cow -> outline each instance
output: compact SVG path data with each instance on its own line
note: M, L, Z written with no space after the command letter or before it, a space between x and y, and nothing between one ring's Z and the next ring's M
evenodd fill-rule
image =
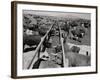
M23 36L23 52L24 50L25 45L27 45L31 47L35 45L37 46L40 42L41 40L41 36L37 35L28 35L24 33Z
M90 62L91 62L90 56L86 56L81 54L78 54L74 52L65 52L65 56L69 61L69 65L70 67L81 66L90 66Z
M48 30L48 28L39 28L38 32L39 30L39 35L43 37L47 32Z
M50 57L47 51L47 47L46 50L43 52L41 52L40 57L41 59L45 60L49 60Z
M83 38L84 34L85 36L85 31L81 29L77 30L72 30L71 33L75 36L80 37L78 38Z
M84 23L84 26L85 28L89 28L91 26L90 23Z
M47 49L43 52L41 52L41 53L38 60L34 63L32 69L38 69L42 61L49 61L50 59L50 57L47 51Z
M49 34L48 35L49 37L54 36L55 36L55 30L50 30Z
M25 33L28 35L33 35L33 31L28 29L26 29Z
M80 49L80 47L74 46L72 46L71 51L77 53L79 53Z
M61 26L61 30L65 31L66 33L67 31L67 35L69 35L70 27L70 26L66 21L65 24Z
M69 45L65 44L64 45L65 58L68 59L69 65L69 67L82 66L90 66L91 61L91 57L86 55L81 54L77 54L77 53L72 51L68 51L66 47Z
M83 38L84 37L86 33L84 29L77 29L69 31L71 32L70 36L71 35L70 39L72 39L76 41L81 42L81 38Z
M67 45L70 51L74 52L87 56L91 56L91 47L86 45L77 45L72 43L68 43L65 45ZM76 48L75 49L75 47L76 47Z
M62 46L60 44L56 46L53 46L54 52L57 53L62 51Z
M46 49L47 48L51 48L51 44L52 44L50 41L45 38L43 42L43 46L42 51L43 53Z

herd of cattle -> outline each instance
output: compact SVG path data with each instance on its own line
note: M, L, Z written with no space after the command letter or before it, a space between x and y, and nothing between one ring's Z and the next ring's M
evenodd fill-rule
M43 28L45 27L38 28L35 32L35 30L31 28L30 30L29 26L27 29L24 29L23 40L23 46L26 44L30 46L34 45L38 45L41 40L41 36L42 37L45 35L49 28ZM75 26L75 27L67 29L67 33L70 35L68 35L70 39L75 40L79 42L81 42L81 38L83 38L86 34L87 32L87 28L83 27L81 28L77 26ZM52 29L51 33L56 32L58 32L55 30L54 32ZM66 27L68 26L63 26ZM70 27L70 26L69 25L69 27ZM65 30L65 29L64 28L64 30ZM56 33L56 34L57 34L58 33Z
M27 25L26 24L30 24L31 22L31 21L29 22L23 25L23 51L25 51L26 47L25 49L25 45L28 45L30 48L35 46L35 50L36 48L40 42L42 37L46 34L50 27L50 24L47 28L46 24L45 26L38 25L40 24L38 23L34 25L33 23L33 27L31 24L31 26ZM61 22L58 20L56 21L55 19L55 22L59 23L57 24L61 23L61 25L60 26L62 31L65 31L65 36L67 33L67 37L68 38L64 37L65 39L69 38L70 40L74 40L80 42L81 44L81 39L84 38L85 35L87 35L87 32L91 25L90 26L90 21L86 20L88 21L82 21L74 23L72 23L76 21L71 20L73 21L67 21L69 20ZM70 64L69 62L70 66L79 66L83 65L82 66L86 65L90 65L90 52L88 51L83 53L87 53L85 55L77 54L81 49L80 45L79 47L73 45L73 47L71 47L71 52L64 52L67 53L66 57L69 58L70 62ZM54 35L52 34L57 34L58 28L56 28L58 27L54 28L55 29L50 31L52 32L48 33L52 36ZM51 43L50 45L50 42L45 42L44 40L44 45L47 45L47 47L50 47ZM61 50L57 47L55 47L55 49L56 51ZM43 25L48 23L45 23L47 22L43 23ZM51 21L51 25L53 24ZM27 17L26 18L27 20ZM68 47L68 44L67 45Z

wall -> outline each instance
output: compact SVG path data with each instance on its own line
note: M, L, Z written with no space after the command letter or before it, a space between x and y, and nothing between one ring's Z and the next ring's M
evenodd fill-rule
M0 0L0 80L14 80L10 78L11 68L10 70L11 66L11 10L10 12L11 8L10 9L11 5L11 0ZM42 78L35 78L34 80L53 80L57 79L55 80L100 80L100 70L99 68L99 72L98 74L84 75L67 76L53 77L52 77L46 78L48 77ZM95 5L99 6L100 2L99 0L30 0L33 1L47 2L56 3L73 4L88 5ZM99 61L100 61L99 59L98 61L98 67L100 67ZM100 41L100 37L98 37L98 41ZM98 26L98 31L100 28ZM98 42L98 44L99 46L100 42ZM28 80L33 80L33 77L32 79L30 79ZM97 17L100 19L100 16ZM99 30L98 33L99 34L100 34ZM97 56L100 57L100 55ZM24 80L23 78L22 80ZM100 24L98 25L99 26Z

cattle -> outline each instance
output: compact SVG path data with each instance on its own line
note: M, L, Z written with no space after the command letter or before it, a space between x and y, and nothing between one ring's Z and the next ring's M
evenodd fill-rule
M43 52L41 52L40 57L41 59L45 60L49 60L50 57L47 51L47 49Z
M62 50L62 46L60 45L58 45L54 47L55 51L55 53L61 52Z
M70 37L70 39L77 41L81 43L81 41L79 37L75 36L74 37Z
M87 56L91 56L91 47L86 45L77 45L72 43L68 43L66 44L69 48L69 50L73 52L78 51L80 51L77 53ZM75 49L74 47L73 49L74 45L76 47L76 50L74 51L72 50ZM81 50L78 49L79 47L80 49Z
M27 28L33 31L38 31L39 27L39 26L34 24L30 24Z
M69 32L71 32L70 36L71 34L70 39L72 39L76 41L81 42L81 38L83 38L84 37L86 33L84 29L77 29L73 30L73 29Z
M74 27L79 25L74 21L73 20L70 24L71 27Z
M28 29L26 29L25 33L28 35L33 35L33 31Z
M28 35L24 33L23 36L23 51L26 44L27 45L31 47L34 45L36 45L36 46L40 43L41 39L41 36L37 35Z
M68 32L66 33L69 34L70 26L67 22L63 25L62 24L61 30L66 31L64 32Z
M84 26L85 28L89 28L91 26L90 23L84 23Z
M41 62L45 60L40 58L33 64L32 69L38 69L40 65Z
M60 49L59 53L58 51L57 53L55 48L54 51L49 54L53 57L50 59L56 63L56 64L61 65L62 63L62 50ZM57 50L59 50L58 48Z
M50 36L54 36L55 34L55 30L50 30L49 35L48 33L49 38Z
M80 37L78 38L83 38L84 34L85 36L85 31L81 29L77 30L72 30L71 33L75 36Z
M43 27L39 28L38 32L39 30L39 35L42 36L43 36L47 33L48 29L49 28L44 28Z
M42 61L46 61L50 60L50 57L47 51L47 49L43 52L41 52L41 53L38 60L35 62L32 68L33 69L39 68L40 64Z
M72 46L71 51L77 53L79 53L80 49L80 47L74 46Z
M49 42L49 40L45 39L44 38L43 45L42 52L44 52L46 48L51 48L51 44L53 43Z
M86 56L81 54L79 54L72 52L65 52L65 56L69 61L69 65L70 67L81 66L90 66L90 62L91 62L90 56Z
M61 36L63 39L63 43L65 43L67 39L68 34L64 32L62 32Z

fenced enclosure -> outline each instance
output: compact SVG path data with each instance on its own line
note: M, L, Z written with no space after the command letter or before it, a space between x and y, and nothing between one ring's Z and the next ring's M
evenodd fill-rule
M49 16L38 16L30 14L24 14L24 34L24 35L29 36L25 38L26 39L22 42L26 42L25 43L23 47L23 53L24 51L23 58L23 69L30 69L47 68L59 68L57 67L63 68L67 67L84 66L90 66L91 56L91 54L90 49L91 51L90 45L91 45L89 40L91 36L90 33L91 24L90 26L90 20L82 19L67 19L61 18L61 19ZM30 46L31 46L31 50L29 46L29 51L26 46L26 49L25 46L26 44ZM30 36L31 37L31 41L30 38ZM31 35L36 35L34 36ZM34 37L36 36L36 38Z

